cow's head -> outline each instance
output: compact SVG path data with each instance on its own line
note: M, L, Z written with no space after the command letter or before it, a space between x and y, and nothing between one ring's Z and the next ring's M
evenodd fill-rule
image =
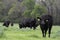
M40 18L42 17L37 17L37 18L40 23L40 24L44 25L44 24L48 23L48 19Z

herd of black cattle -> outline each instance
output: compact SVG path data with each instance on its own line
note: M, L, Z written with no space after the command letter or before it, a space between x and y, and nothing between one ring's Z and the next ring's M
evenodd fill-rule
M35 18L26 18L22 20L19 24L19 28L22 29L20 28L24 28L28 27L32 29L32 27L34 31L39 24L41 29L41 30L44 38L45 36L46 38L46 34L48 30L49 36L50 37L52 25L53 25L53 17L50 15L42 15L41 17L37 17L37 19ZM4 21L3 26L4 26L8 27L10 23L11 23L11 26L13 26L13 22L12 24L8 19L7 21ZM38 20L39 18L39 22Z

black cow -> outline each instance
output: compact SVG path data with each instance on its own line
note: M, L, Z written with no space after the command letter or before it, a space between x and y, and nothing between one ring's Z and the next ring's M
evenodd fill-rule
M13 24L15 23L11 22L11 26L15 25Z
M52 25L53 23L53 17L51 15L45 14L47 15L42 15L41 17L37 17L39 20L40 18L40 27L44 38L45 37L46 37L47 30L48 30L49 36L50 37Z
M19 27L21 28L25 28L28 27L32 29L33 27L34 31L38 25L36 22L38 21L34 18L26 18L24 19L19 23Z
M10 22L11 21L8 20L4 21L3 26L4 26L8 27L10 23Z

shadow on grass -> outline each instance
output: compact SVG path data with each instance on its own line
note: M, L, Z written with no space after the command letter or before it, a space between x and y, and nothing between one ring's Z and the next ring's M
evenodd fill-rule
M38 38L40 39L41 38L37 35L30 35L27 37Z

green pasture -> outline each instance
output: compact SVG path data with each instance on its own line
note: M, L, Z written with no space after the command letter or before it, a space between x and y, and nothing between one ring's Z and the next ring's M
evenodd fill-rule
M51 35L50 39L48 36L48 32L46 38L43 38L42 35L41 31L39 25L36 30L31 29L29 28L23 29L19 29L19 28L18 24L14 24L14 26L10 26L7 28L3 26L2 27L2 23L0 23L0 40L60 40L60 26L53 26Z

